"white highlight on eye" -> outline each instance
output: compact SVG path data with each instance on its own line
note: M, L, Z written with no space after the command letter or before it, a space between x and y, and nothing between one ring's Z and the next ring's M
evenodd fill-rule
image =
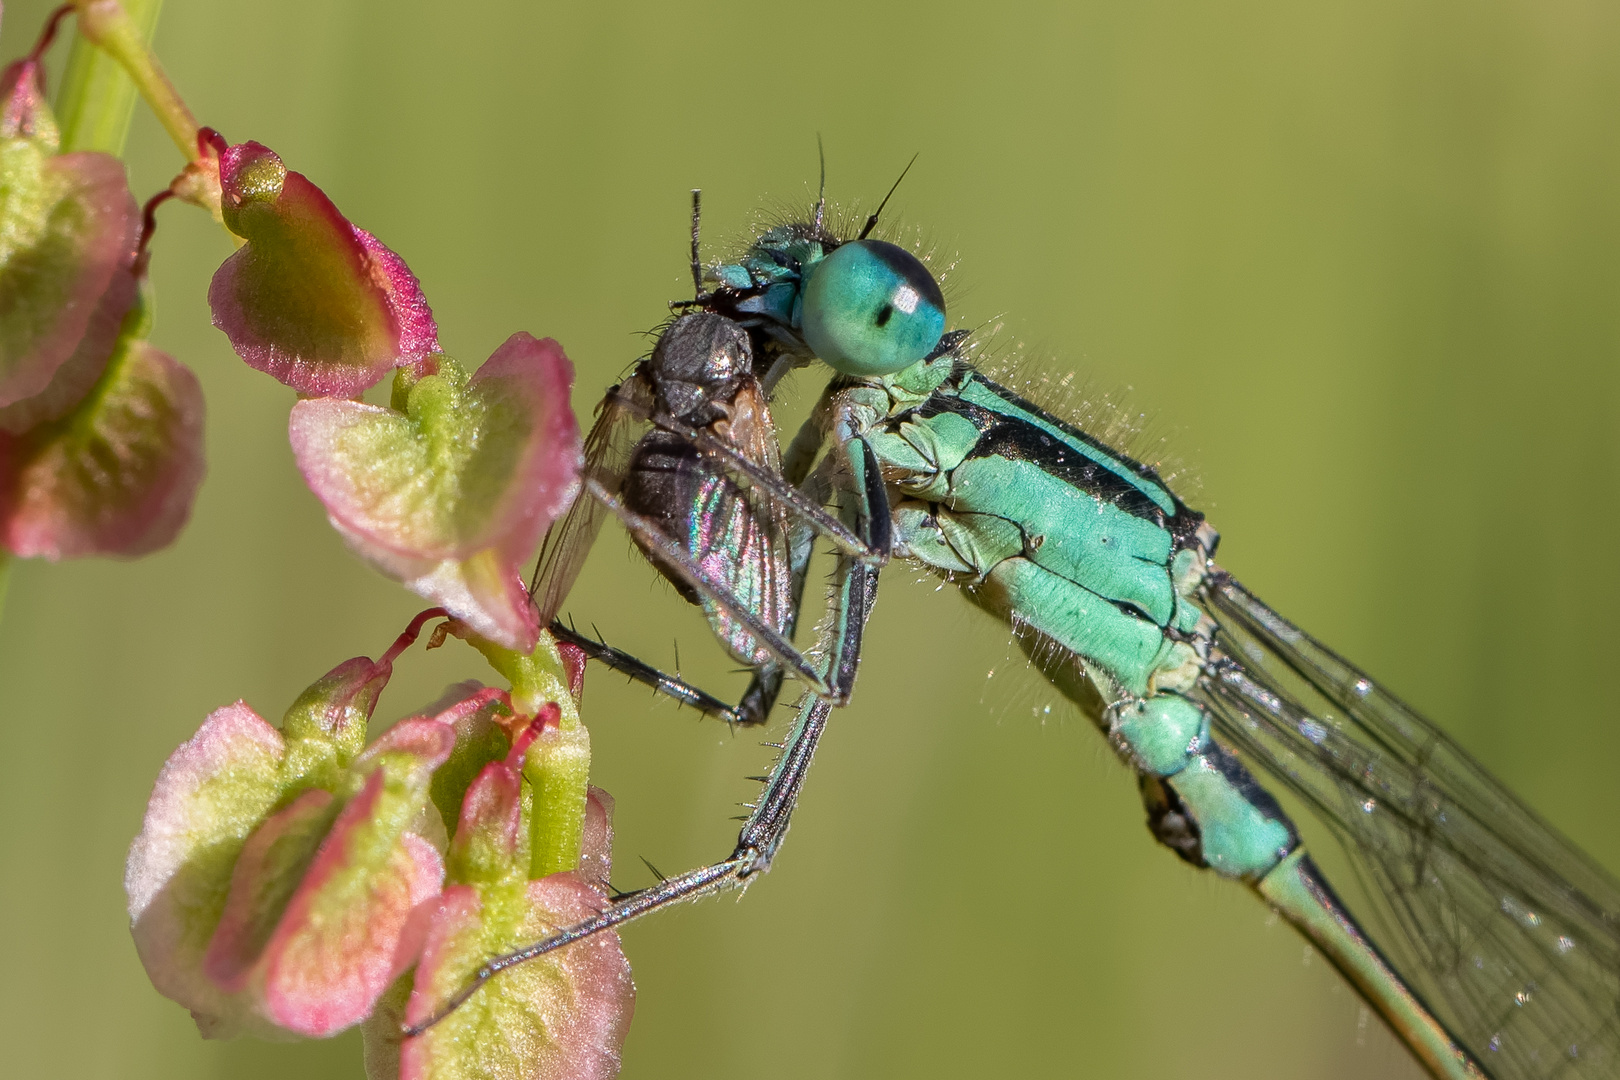
M908 285L901 285L894 293L891 299L893 306L903 313L909 315L914 313L921 299L920 295L917 290Z

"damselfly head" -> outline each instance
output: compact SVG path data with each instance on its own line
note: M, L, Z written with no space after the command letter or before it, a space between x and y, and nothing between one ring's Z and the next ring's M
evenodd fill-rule
M820 358L842 374L875 378L897 372L926 357L938 343L945 327L945 301L936 279L915 255L896 245L882 240L862 239L843 244L807 269L808 278L803 291L802 326L805 343Z

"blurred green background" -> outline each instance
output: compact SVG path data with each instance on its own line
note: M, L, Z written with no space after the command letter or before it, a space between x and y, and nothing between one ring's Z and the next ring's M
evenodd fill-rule
M559 338L579 366L576 405L584 412L644 349L670 298L684 296L687 190L702 186L711 251L745 233L757 210L808 203L823 135L833 199L873 205L914 151L922 155L892 205L949 260L953 326L990 324L1147 419L1144 456L1179 462L1178 487L1222 529L1222 560L1258 592L1434 716L1541 811L1611 867L1620 867L1620 709L1612 695L1620 450L1620 7L1595 0L945 3L804 5L168 0L156 41L171 74L203 122L270 145L409 261L425 285L449 350L475 364L518 328ZM1416 1075L1405 1056L1319 959L1245 891L1192 871L1149 841L1130 778L1093 730L1026 672L1001 630L905 568L890 570L854 705L835 718L778 869L746 895L667 912L624 933L640 990L624 1077L1035 1076L1356 1078ZM288 1045L202 1042L184 1011L150 990L126 934L121 863L159 765L211 709L241 696L270 717L338 660L380 650L419 603L348 556L295 474L284 433L292 393L240 364L208 321L205 285L229 245L201 213L165 207L156 248L157 343L194 367L208 392L210 473L190 528L172 550L138 563L21 564L0 627L0 1037L9 1076L357 1078L358 1038ZM771 752L596 673L586 691L598 782L617 796L619 886L728 852L736 809ZM568 609L628 647L706 682L741 688L697 617L609 530ZM471 651L447 649L404 662L378 718L400 716L479 668ZM138 196L159 189L182 163L149 115L137 113L128 158ZM7 4L4 52L25 51L48 5ZM809 371L785 395L792 416L819 387Z

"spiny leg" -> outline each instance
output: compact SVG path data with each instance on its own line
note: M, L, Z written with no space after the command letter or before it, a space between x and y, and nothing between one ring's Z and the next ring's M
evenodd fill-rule
M835 705L846 704L852 688L855 663L859 654L859 637L869 608L863 610L859 619L848 622L849 603L840 601L839 628L831 645L841 658L831 666L834 676L830 682L783 636L763 622L726 585L707 574L686 548L666 536L657 525L630 510L593 478L586 483L586 490L619 518L624 527L656 553L692 587L737 620L773 658L807 684L813 693L831 699ZM880 480L868 460L871 453L863 442L862 474L876 484L876 497L883 500L881 507L872 507L873 487L868 483L859 495L858 529L876 537L876 545L861 545L886 557L890 541L888 514ZM863 582L858 591L866 598L875 594L876 564L845 555L840 557L840 591L847 591L851 580Z
M627 652L609 645L600 639L587 636L555 619L548 629L554 637L577 647L590 659L649 687L654 691L730 725L752 727L764 725L784 683L781 665L771 664L755 670L748 689L734 706L675 675L668 674Z
M875 549L796 486L798 476L785 476L750 459L729 442L704 429L695 427L667 414L650 410L645 403L628 397L614 395L612 400L627 413L651 423L658 428L680 436L704 452L722 459L732 471L747 478L752 485L805 521L819 534L829 539L839 551L861 560L883 564L888 560L888 551Z
M795 486L795 478L788 478L750 459L729 442L704 429L695 427L667 414L649 410L644 403L625 397L615 397L616 403L628 413L651 423L656 427L682 437L704 452L721 458L732 471L747 478L751 484L807 522L820 534L828 538L840 551L866 561L885 562L888 553L875 551L858 536Z
M756 669L747 691L735 706L600 640L587 637L558 620L551 624L552 635L576 645L590 658L665 695L733 725L754 726L765 723L783 684L782 666L773 664ZM854 682L864 618L850 619L849 612L869 612L874 595L877 566L846 558L842 562L835 602L829 682L838 697L847 698ZM793 586L792 604L795 614L800 608L810 553L810 540L808 535L795 544L792 559ZM885 528L871 549L887 555L890 538ZM867 476L877 475L868 462Z
M490 960L473 975L471 982L442 1005L427 1021L403 1029L405 1038L418 1036L467 1001L478 989L501 971L674 903L693 899L727 888L744 886L755 876L767 871L787 832L794 805L832 706L826 698L807 694L788 739L758 803L741 830L736 847L727 859L664 879L650 887L609 904L599 914L563 928L525 948Z
M487 981L503 970L674 903L696 898L727 888L745 886L753 877L766 873L786 836L794 807L835 701L828 695L811 693L804 696L794 723L760 797L742 827L731 855L722 861L661 880L655 885L614 901L596 915L562 929L525 948L490 960L427 1021L404 1029L405 1038L419 1035L466 1001ZM828 632L829 676L821 681L842 687L846 699L858 666L861 635L876 599L878 567L844 556L839 559L834 617ZM862 495L863 507L872 509Z
M736 619L773 658L791 670L819 695L830 696L835 692L802 653L776 631L767 625L723 583L713 578L698 564L687 548L668 537L656 524L630 510L596 480L586 480L586 491L618 517L622 525L649 549L654 552L692 588Z
M656 692L729 724L747 725L760 722L746 718L744 705L733 706L676 676L669 675L628 653L607 644L599 639L582 634L558 620L554 620L549 628L551 634L560 641L568 642L581 650L586 657L649 687Z
M692 427L668 416L656 415L650 419L659 427L686 438L701 450L724 459L728 467L747 478L750 483L786 507L834 544L839 551L862 561L881 565L887 561L888 551L874 548L832 516L819 504L777 473L749 459L730 444L707 431Z
M743 456L725 442L662 415L652 420L723 458L773 497L783 501L802 523L791 552L791 609L794 616L782 633L757 635L772 654L803 657L787 643L798 614L815 535L828 536L842 555L838 592L850 589L848 561L878 568L887 561L892 543L888 522L887 502L875 458L862 441L861 464L852 471L863 477L865 490L857 497L856 532L826 513L816 495L831 495L831 482L822 474L808 493ZM765 723L779 695L785 671L779 662L758 666L744 695L735 706L599 640L589 638L556 621L551 632L581 648L591 658L685 704L730 723L752 726ZM753 632L759 625L749 609L722 583L708 578L683 549L673 552L674 542L652 523L638 518L596 483L588 484L588 495L615 512L632 532L660 552L669 552L669 561L679 574ZM863 619L851 626L835 615L831 680L825 685L809 682L813 690L843 702L851 692ZM870 575L857 575L863 595L871 591ZM850 610L848 596L834 599L842 612ZM807 664L788 664L802 677Z

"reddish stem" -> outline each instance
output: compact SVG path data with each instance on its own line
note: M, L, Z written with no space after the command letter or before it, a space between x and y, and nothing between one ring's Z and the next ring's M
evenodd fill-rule
M492 703L501 703L511 712L510 696L508 691L493 687L485 687L441 712L434 718L440 722L452 725L472 715Z
M418 613L407 627L377 662L377 667L391 667L393 661L397 658L417 640L426 623L436 618L448 617L448 612L442 607L433 607Z
M200 159L209 157L212 150L214 157L221 157L228 148L228 142L223 135L213 128L205 126L198 129L197 137L197 155Z
M543 729L543 722L537 718L524 727L512 740L510 751L505 760L507 767L520 774L528 750Z
M142 216L142 227L133 268L134 272L138 278L144 278L150 258L149 246L156 227L155 213L159 205L176 196L172 188L163 189L147 200L143 207Z
M529 723L513 738L511 747L505 763L515 771L521 771L524 759L529 748L533 743L548 727L555 728L560 725L561 715L560 706L554 702L549 702L542 707L533 720Z
M75 10L75 4L66 3L51 13L39 38L27 59L37 65L53 42L63 19ZM44 76L42 70L38 76L42 91L44 87Z

